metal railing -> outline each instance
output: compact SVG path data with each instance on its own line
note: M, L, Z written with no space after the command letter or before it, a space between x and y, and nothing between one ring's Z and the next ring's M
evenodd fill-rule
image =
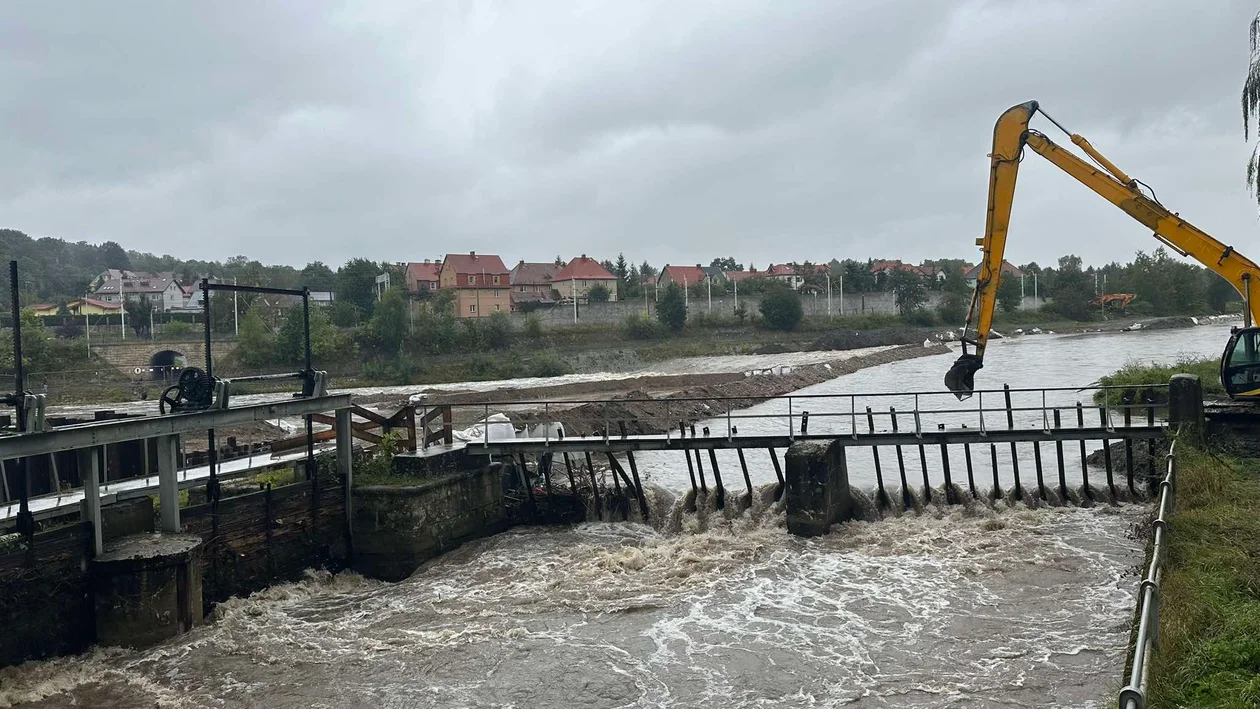
M1147 696L1150 662L1158 637L1159 587L1161 576L1161 563L1167 553L1168 521L1174 508L1177 466L1175 454L1177 441L1175 437L1165 458L1165 477L1159 484L1159 493L1157 515L1153 523L1153 544L1147 572L1140 586L1140 605L1136 638L1132 651L1132 661L1127 685L1118 693L1118 709L1144 709L1147 705Z
M490 441L491 413L519 407L531 410L524 423L530 427L541 427L544 441L556 437L550 424L572 421L571 409L584 407L583 421L605 439L621 437L620 426L632 423L649 424L667 438L684 435L679 423L690 425L700 419L718 425L711 435L732 438L739 435L739 426L754 422L768 422L791 439L808 427L809 432L848 435L871 430L910 430L916 433L951 428L1012 429L1018 416L1023 427L1046 430L1071 427L1073 417L1077 428L1086 428L1086 417L1105 430L1136 425L1155 425L1158 403L1152 403L1156 392L1168 390L1164 384L1145 387L1109 386L977 389L971 401L961 404L947 390L840 394L792 394L777 396L734 396L500 401L449 405L457 412L476 411L471 422L467 413L458 417L481 433L474 445L486 446ZM645 405L649 410L630 419L609 414L613 407ZM1143 402L1124 401L1122 392L1136 389L1149 394ZM751 407L777 402L780 410L752 412ZM1102 392L1104 403L1094 403L1092 394ZM696 417L694 407L711 407ZM911 421L909 429L900 421Z

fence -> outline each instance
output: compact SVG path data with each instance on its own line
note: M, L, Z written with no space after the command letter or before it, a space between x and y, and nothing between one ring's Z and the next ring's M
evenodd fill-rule
M1177 465L1176 460L1176 440L1174 439L1165 458L1165 475L1159 486L1157 515L1152 524L1153 536L1151 555L1146 574L1141 583L1136 641L1133 645L1128 683L1120 692L1118 702L1120 709L1145 709L1151 655L1158 638L1158 601L1161 564L1167 552L1167 536L1169 532L1169 521L1174 505Z

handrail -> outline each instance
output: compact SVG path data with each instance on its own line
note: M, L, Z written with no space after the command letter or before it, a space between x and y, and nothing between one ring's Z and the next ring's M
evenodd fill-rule
M1147 572L1140 586L1140 606L1137 635L1132 651L1132 663L1128 683L1118 694L1118 709L1146 709L1150 662L1158 634L1159 586L1161 575L1161 563L1167 552L1168 520L1172 513L1175 499L1176 469L1176 438L1174 437L1165 460L1165 476L1159 486L1160 490L1157 516L1153 523L1153 538L1152 551Z

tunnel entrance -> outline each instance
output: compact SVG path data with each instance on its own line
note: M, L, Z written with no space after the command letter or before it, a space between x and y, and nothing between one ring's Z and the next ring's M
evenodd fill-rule
M153 354L149 361L150 378L156 381L172 381L178 378L180 370L187 366L187 358L183 353L172 350L162 350Z

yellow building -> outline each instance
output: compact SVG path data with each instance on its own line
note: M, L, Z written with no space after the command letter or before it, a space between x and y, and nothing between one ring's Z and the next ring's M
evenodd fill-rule
M471 318L488 317L497 312L507 312L511 311L510 273L498 255L477 255L474 251L467 254L448 254L442 262L439 277L439 288L455 292L455 317L460 318Z

